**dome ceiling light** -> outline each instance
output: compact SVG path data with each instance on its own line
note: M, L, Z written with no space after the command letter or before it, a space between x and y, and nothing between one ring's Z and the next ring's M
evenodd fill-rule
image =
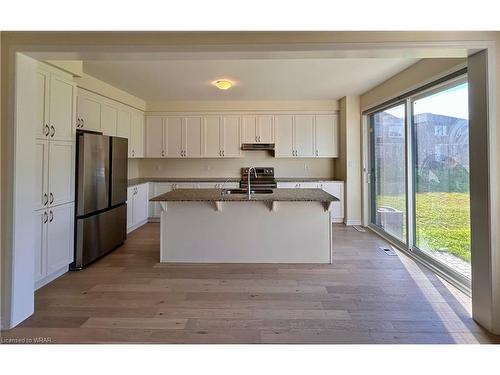
M211 83L219 89L222 90L227 90L231 88L234 84L230 81L226 79L221 79L213 82Z

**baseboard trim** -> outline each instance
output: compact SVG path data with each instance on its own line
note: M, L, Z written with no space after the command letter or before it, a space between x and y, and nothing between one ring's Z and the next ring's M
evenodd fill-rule
M42 287L46 285L64 274L69 271L69 265L67 265L47 276L36 282L35 283L35 288L33 289L37 290Z
M144 220L129 228L127 228L127 234L131 233L132 232L142 226L148 222L148 219Z
M158 223L160 222L160 218L158 217L149 217L148 220L148 222L153 223Z

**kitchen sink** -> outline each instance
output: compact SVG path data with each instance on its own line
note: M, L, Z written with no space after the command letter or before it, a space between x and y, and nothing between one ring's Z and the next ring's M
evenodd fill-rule
M243 195L248 194L248 190L244 189L226 189L222 191L222 195L226 195L239 194ZM274 190L270 189L262 189L258 190L251 190L251 194L272 194Z

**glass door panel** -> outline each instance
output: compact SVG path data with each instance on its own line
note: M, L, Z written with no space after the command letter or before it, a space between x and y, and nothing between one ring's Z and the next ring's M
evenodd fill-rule
M372 223L389 235L406 244L406 210L407 206L406 193L406 149L405 145L406 121L406 104L403 103L370 115L371 149L371 191L372 196L371 219Z
M414 142L414 200L415 208L414 231L416 248L443 264L470 278L470 208L469 181L469 132L467 82L463 80L412 100L412 126Z

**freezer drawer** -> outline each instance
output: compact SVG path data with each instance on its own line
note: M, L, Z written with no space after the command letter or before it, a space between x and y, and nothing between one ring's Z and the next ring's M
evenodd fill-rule
M114 249L125 241L126 237L127 204L124 204L107 211L81 219L77 217L77 237L75 243L75 260L70 267L72 269L80 269L95 260Z

